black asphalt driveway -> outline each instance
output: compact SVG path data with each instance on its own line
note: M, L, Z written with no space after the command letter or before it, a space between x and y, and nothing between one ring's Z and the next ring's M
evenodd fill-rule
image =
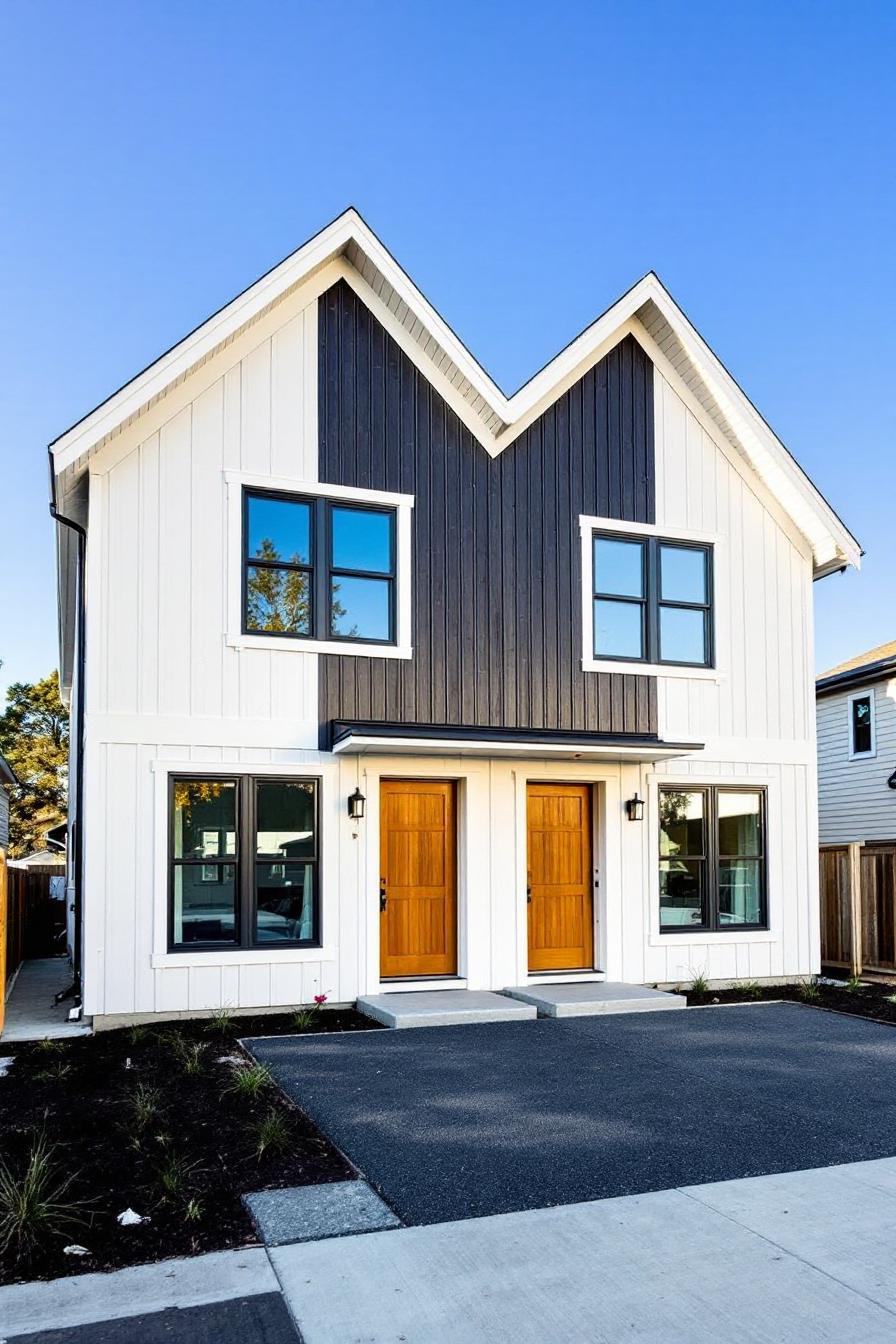
M896 1155L896 1028L792 1004L761 1004L650 1014L257 1039L248 1047L271 1068L282 1089L332 1138L408 1224L423 1224L687 1185Z

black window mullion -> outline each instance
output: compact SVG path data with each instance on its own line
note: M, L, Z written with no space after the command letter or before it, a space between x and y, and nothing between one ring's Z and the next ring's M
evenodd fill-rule
M254 886L254 778L244 775L241 780L239 807L238 844L240 857L239 879L240 885L240 947L247 949L254 946L252 909Z
M720 873L718 862L718 809L717 790L715 786L706 790L706 801L705 810L707 817L707 910L706 927L717 932L719 925Z
M657 662L659 657L659 611L657 597L659 590L659 546L656 538L650 538L645 549L646 553L646 582L645 593L647 600L647 639L645 653L648 662L653 663Z
M315 638L325 640L331 637L331 584L329 576L330 554L330 504L324 499L319 499L315 502L312 553L313 575L312 631Z

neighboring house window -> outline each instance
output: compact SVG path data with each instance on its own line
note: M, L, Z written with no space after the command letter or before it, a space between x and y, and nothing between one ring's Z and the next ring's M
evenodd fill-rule
M354 504L320 498L248 490L244 492L244 524L243 632L249 634L267 634L309 639L388 644L396 643L396 509Z
M311 945L318 943L319 873L318 785L316 779L177 777L170 782L170 891L169 946L173 950Z
M851 759L862 757L873 757L876 753L876 739L874 705L874 692L870 691L850 696L848 702L850 743L849 755Z
M763 789L711 787L688 789L665 787L659 790L659 851L660 929L666 933L767 927L765 859L765 794Z
M592 541L593 654L595 658L709 667L713 659L712 597L712 547L650 537L642 538L595 532Z

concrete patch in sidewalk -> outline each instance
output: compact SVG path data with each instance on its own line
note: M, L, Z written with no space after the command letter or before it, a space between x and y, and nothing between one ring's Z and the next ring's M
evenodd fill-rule
M403 1224L363 1179L290 1188L268 1190L246 1195L243 1199L259 1234L269 1247L398 1228Z

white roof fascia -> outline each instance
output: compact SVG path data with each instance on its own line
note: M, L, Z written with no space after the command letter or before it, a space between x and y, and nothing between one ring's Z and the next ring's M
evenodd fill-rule
M51 444L56 474L80 460L95 446L138 413L321 266L341 255L352 242L363 252L424 328L419 345L433 338L499 424L493 431L472 407L462 418L493 458L514 441L545 404L557 398L558 388L589 360L650 301L660 310L730 425L748 461L812 545L817 572L827 572L841 564L860 565L860 547L653 273L646 275L508 399L419 290L353 207L349 209Z

